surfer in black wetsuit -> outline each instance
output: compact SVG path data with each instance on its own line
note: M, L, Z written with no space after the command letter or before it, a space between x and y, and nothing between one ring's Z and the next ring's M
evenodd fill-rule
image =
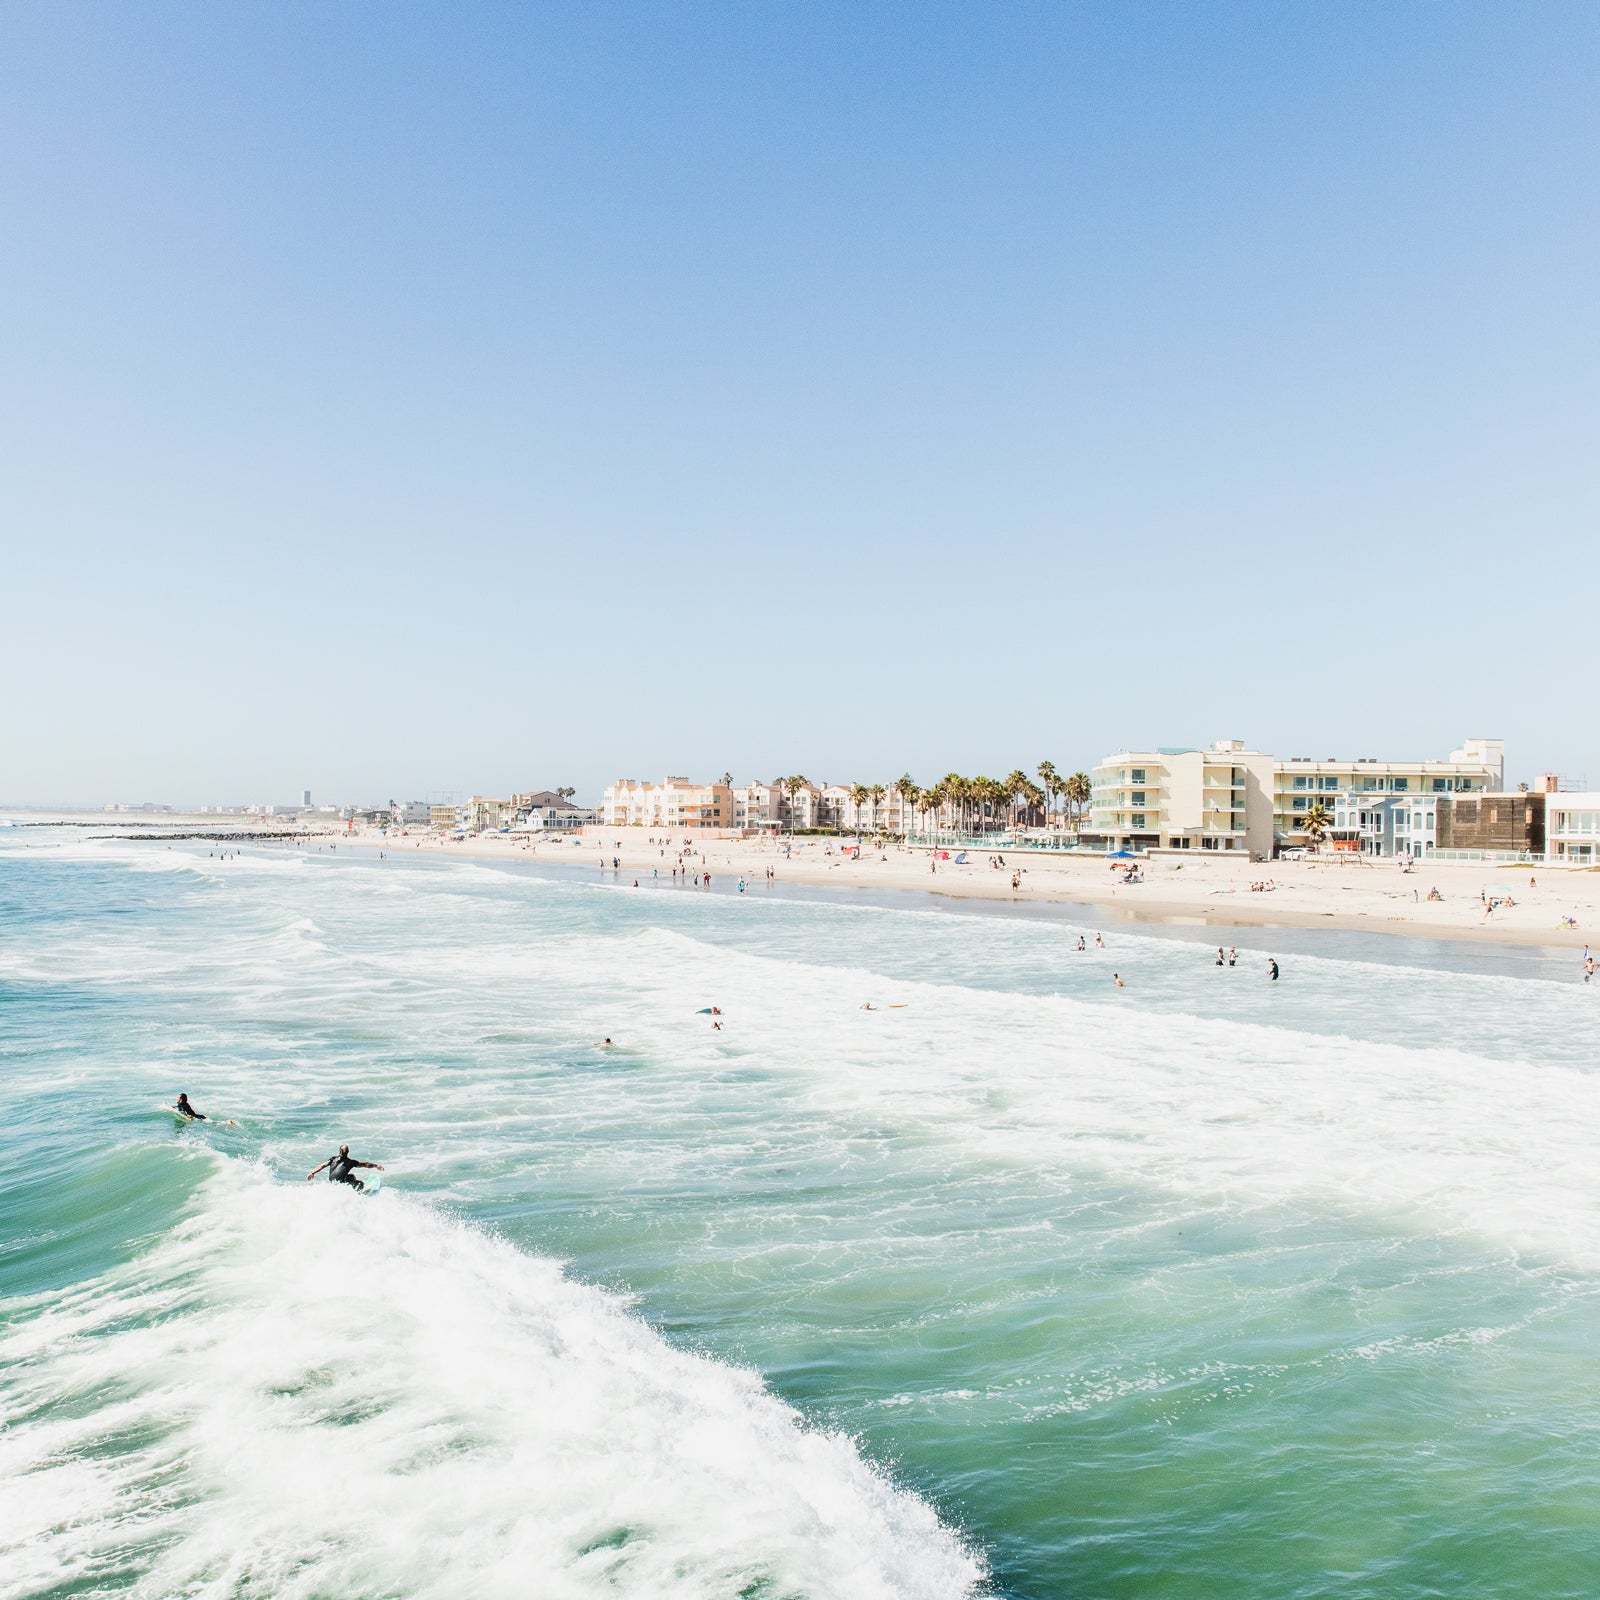
M198 1112L190 1103L186 1092L179 1092L175 1108L177 1113L187 1120L208 1120L203 1114Z
M365 1184L352 1175L353 1169L362 1168L383 1171L382 1164L354 1159L349 1154L349 1145L342 1144L337 1155L323 1163L306 1176L309 1182L326 1168L330 1182L340 1182L353 1187L359 1191L365 1191Z

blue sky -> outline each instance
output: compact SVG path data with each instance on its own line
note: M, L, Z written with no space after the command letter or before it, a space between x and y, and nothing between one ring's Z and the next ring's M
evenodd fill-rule
M1236 737L1281 754L1442 755L1468 733L1506 737L1512 777L1551 767L1600 779L1600 719L1593 707L1600 416L1596 200L1600 10L1583 5L694 5L13 5L0 11L0 287L7 309L0 377L0 617L7 668L0 801L379 799L572 783L589 795L616 774L802 772L832 781L1088 763L1117 746Z

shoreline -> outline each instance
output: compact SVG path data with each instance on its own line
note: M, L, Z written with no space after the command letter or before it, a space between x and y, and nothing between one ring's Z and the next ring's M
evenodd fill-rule
M758 889L771 865L782 883L916 891L934 900L976 900L1015 906L1073 903L1122 920L1166 926L1303 930L1328 929L1568 952L1582 950L1600 924L1600 873L1473 863L1426 864L1405 875L1394 863L1158 861L1139 864L1147 875L1141 884L1123 884L1100 857L1053 859L1013 854L1002 869L989 868L985 854L961 866L942 862L931 872L928 849L890 846L857 859L841 858L831 841L795 843L791 856L765 840L709 840L692 845L691 872L704 863L716 882L743 875ZM589 867L619 859L619 877L654 870L664 879L682 847L624 838L620 846L596 838L524 844L504 835L436 842L415 834L386 838L355 833L328 842L402 854L408 844L432 856L485 860L527 860ZM1484 918L1486 898L1507 891L1516 903ZM1421 897L1436 884L1444 899L1430 903ZM1575 916L1577 928L1558 926L1561 912ZM1012 870L1023 873L1020 891L1010 890ZM1272 890L1252 892L1253 882L1274 883Z
M1123 868L1098 857L968 851L968 862L933 861L927 847L888 846L847 858L830 839L772 840L633 836L630 831L593 828L576 840L484 835L458 840L426 831L313 830L218 829L217 819L176 816L130 837L149 843L186 834L198 842L379 851L395 856L545 864L617 871L617 876L663 886L680 860L690 873L708 870L716 887L743 877L753 889L763 887L769 867L780 884L914 891L932 903L977 901L1000 906L1080 905L1112 919L1180 929L1336 930L1576 954L1600 932L1600 871L1523 865L1425 861L1406 873L1397 862L1347 861L1250 862L1203 856L1139 860L1143 882L1123 883ZM124 819L62 814L60 824L129 839ZM1485 915L1491 897L1510 901ZM1441 899L1424 898L1435 887Z

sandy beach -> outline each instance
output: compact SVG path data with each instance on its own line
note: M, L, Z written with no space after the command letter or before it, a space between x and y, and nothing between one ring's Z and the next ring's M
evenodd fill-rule
M863 848L859 858L841 853L839 840L685 839L591 828L581 840L532 840L497 834L454 840L423 832L387 836L359 830L338 836L340 846L419 851L464 858L526 859L596 866L619 858L623 877L667 882L682 850L692 850L691 871L710 870L714 881L764 881L769 866L784 883L921 890L935 896L1086 903L1132 919L1223 927L1318 927L1581 949L1600 927L1600 872L1525 865L1438 863L1404 871L1398 863L1357 859L1255 863L1198 855L1181 861L1166 856L1136 863L1144 881L1124 883L1126 863L1096 857L968 850L966 863L933 859L926 848ZM1490 911L1490 899L1510 900Z

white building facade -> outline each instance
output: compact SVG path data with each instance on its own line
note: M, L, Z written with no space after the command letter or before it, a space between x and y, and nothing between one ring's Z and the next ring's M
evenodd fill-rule
M1600 863L1600 792L1594 791L1549 792L1545 797L1545 833L1547 862L1586 867Z

